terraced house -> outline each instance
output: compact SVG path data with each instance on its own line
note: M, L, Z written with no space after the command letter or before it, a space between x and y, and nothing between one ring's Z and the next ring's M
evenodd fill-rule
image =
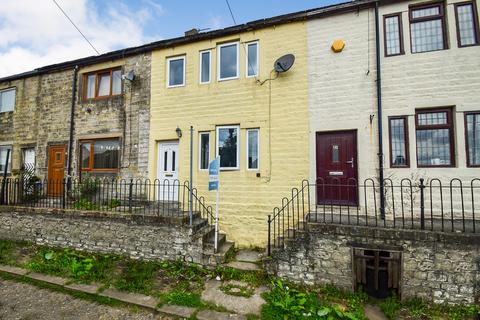
M480 207L480 38L477 2L460 0L428 1L358 0L266 19L209 32L190 31L180 37L48 67L0 80L1 114L0 161L9 147L13 150L12 173L29 163L35 163L38 175L51 178L88 175L115 178L148 178L144 184L129 184L128 211L145 219L146 213L179 214L183 220L189 202L195 202L189 226L195 250L178 240L172 250L166 241L161 249L140 245L128 251L135 257L159 258L188 257L201 263L205 257L199 253L214 236L211 226L216 194L208 190L210 161L220 156L220 180L219 203L220 230L240 246L263 246L272 257L267 266L271 272L289 279L313 283L328 282L350 290L364 289L380 298L393 291L400 296L434 297L436 302L471 303L478 300ZM220 251L224 255L233 245L228 242ZM145 202L133 201L132 193Z

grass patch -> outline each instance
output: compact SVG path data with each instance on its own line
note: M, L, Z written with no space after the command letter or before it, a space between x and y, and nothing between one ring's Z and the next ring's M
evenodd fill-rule
M397 317L402 307L401 303L398 300L395 296L392 296L379 303L379 306L382 311L388 319L393 320L397 319Z
M235 296L250 298L254 294L254 290L255 289L248 285L230 284L232 283L228 284L225 284L220 287L220 290L226 294L230 295Z
M202 302L200 294L192 292L180 291L172 291L162 296L162 302L167 304L171 304L184 306L191 307L204 307L204 303Z
M131 260L126 262L121 268L122 270L119 278L115 280L114 285L118 289L131 292L138 292L147 294L151 294L153 289L154 279L159 268L157 264L152 262L148 262Z

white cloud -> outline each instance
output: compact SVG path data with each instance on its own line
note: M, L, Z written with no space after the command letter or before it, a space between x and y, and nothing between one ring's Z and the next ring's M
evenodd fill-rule
M221 16L212 16L208 21L208 28L215 30L215 29L219 29L224 27Z
M0 77L30 70L46 65L97 54L93 50L55 5L52 0L16 0L14 1L1 1L0 22ZM149 5L139 10L134 11L121 1L116 1L115 6L111 5L100 11L99 7L91 0L56 0L97 49L102 53L117 49L141 44L149 40L144 33L144 26L154 15L159 15L164 12L162 6L153 0L144 0Z

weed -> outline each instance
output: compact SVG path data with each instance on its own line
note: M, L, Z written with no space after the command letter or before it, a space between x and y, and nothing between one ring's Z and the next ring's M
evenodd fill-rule
M391 296L386 299L379 304L379 306L382 311L386 316L388 319L392 320L397 319L397 316L400 311L402 307L401 303L400 302L397 298L396 296Z
M155 276L158 269L158 265L156 263L140 261L131 260L126 262L122 273L120 276L120 278L115 281L114 285L119 289L127 291L140 292L148 294L151 292Z
M249 298L249 297L253 296L254 292L254 288L248 285L229 284L225 284L220 287L220 290L229 295L243 297Z
M204 305L201 300L200 294L191 292L176 290L169 293L162 295L162 302L169 304L179 305L183 306L192 307L203 307Z
M84 198L81 198L73 204L73 206L75 209L82 210L98 210L100 207L96 204Z

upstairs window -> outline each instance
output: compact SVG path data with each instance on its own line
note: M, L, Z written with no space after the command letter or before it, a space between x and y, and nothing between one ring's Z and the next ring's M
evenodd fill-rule
M185 56L180 57L173 57L167 59L167 67L168 87L179 87L185 85Z
M9 159L7 167L7 173L11 173L12 146L10 146L0 145L0 175L4 173L8 150L10 150Z
M247 77L253 77L258 76L258 46L258 42L252 42L246 44L247 52L246 63L247 73Z
M120 157L120 144L118 139L103 139L99 140L95 140L81 141L80 146L80 163L81 171L99 171L114 172L118 170Z
M416 110L416 128L417 150L417 157L418 167L449 167L454 165L454 149L452 108L444 108L433 110Z
M472 167L480 167L480 112L473 113L468 113L465 115L466 131L466 136L467 162L467 166Z
M200 52L200 82L201 84L205 84L210 83L211 71L211 52L210 50L208 51L204 51Z
M121 75L121 69L117 68L118 69L105 70L87 74L84 77L84 99L97 99L106 98L119 95L121 94L122 79Z
M404 54L403 41L402 22L401 17L401 13L398 13L390 15L384 17L384 28L385 56L392 56Z
M0 113L5 112L9 112L14 110L15 104L16 89L14 88L4 90L0 90Z
M218 46L218 80L220 81L224 80L235 79L239 77L239 42L231 43L222 44Z
M475 4L475 2L466 2L455 4L456 23L457 29L458 46L461 47L470 46L479 44L479 29L477 11Z
M239 169L239 126L224 126L220 127L217 127L216 140L216 155L220 157L220 168L224 170L232 170Z
M407 123L408 119L404 116L400 116L398 117L390 117L389 120L390 159L390 165L392 168L401 167L409 167L408 139L408 127Z
M444 7L444 3L438 3L434 4L411 7L409 12L410 16L411 47L412 53L418 53L431 51L442 50L447 48Z

